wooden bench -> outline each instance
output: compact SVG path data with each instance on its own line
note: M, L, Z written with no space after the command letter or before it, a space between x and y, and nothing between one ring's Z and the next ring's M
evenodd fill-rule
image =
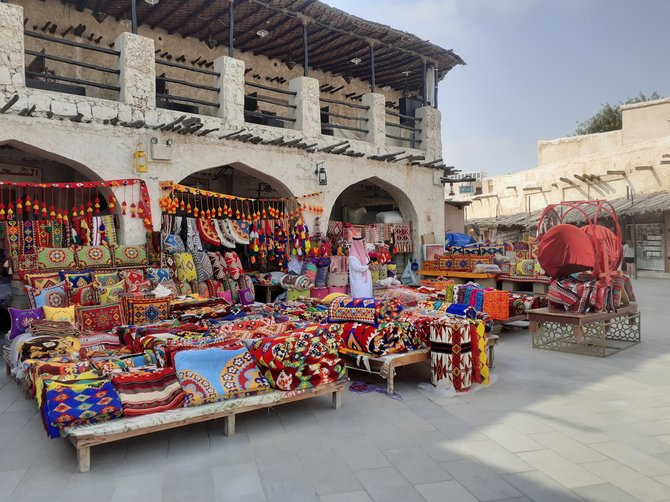
M278 391L187 408L183 408L134 417L123 417L102 423L65 428L60 435L68 438L76 448L79 472L88 472L90 468L90 447L156 432L222 418L224 419L224 436L235 435L235 416L242 413L307 399L326 394L332 394L332 407L337 410L341 405L341 395L348 378L344 378L336 382L308 389L293 391Z

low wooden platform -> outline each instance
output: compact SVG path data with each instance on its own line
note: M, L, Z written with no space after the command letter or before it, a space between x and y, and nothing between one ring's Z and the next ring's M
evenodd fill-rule
M332 394L332 407L337 410L341 405L341 395L348 378L333 383L309 389L294 391L278 391L187 408L183 408L135 417L125 417L98 424L71 427L63 430L61 434L72 442L76 449L79 469L80 473L90 471L90 447L156 432L222 418L224 419L224 436L235 435L235 416L242 413L307 399L327 394Z

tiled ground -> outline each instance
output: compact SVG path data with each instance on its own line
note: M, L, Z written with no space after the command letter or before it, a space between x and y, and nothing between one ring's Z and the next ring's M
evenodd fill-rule
M15 384L0 376L0 500L122 501L126 500L327 501L457 501L534 500L539 502L585 500L601 501L670 500L670 382L666 377L670 363L668 281L646 279L635 282L643 315L643 344L606 359L532 350L527 330L504 331L496 355L496 381L490 388L454 398L430 398L418 391L416 384L429 373L401 371L397 389L404 399L396 401L377 393L359 395L346 392L341 410L331 410L327 397L238 417L237 436L224 438L221 423L211 423L93 448L91 473L76 473L74 449L64 440L46 440L33 402L24 400Z

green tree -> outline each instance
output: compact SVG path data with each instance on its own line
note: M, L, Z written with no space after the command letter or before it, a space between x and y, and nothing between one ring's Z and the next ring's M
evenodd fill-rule
M584 135L619 130L622 128L622 114L621 107L624 105L660 99L662 97L655 91L648 97L641 92L638 96L622 101L615 105L609 103L605 103L598 112L588 119L582 122L578 122L574 135Z

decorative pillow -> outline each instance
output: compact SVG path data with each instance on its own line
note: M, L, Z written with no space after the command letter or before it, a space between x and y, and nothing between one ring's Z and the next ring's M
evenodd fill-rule
M253 281L249 275L244 274L240 276L237 282L238 290L249 289L251 293L255 295L255 287Z
M321 303L326 304L330 304L338 298L346 297L349 296L343 293L335 292L334 293L330 293L321 300Z
M464 249L464 254L469 255L480 255L480 246L477 244L472 244L470 245L464 246L463 251Z
M480 264L489 265L493 264L493 260L494 256L489 254L478 256L470 256L470 266L473 270L475 266Z
M160 412L183 407L185 399L185 394L180 385L174 368L166 368L155 371L141 370L130 373L113 375L112 380L123 406L124 416L136 416Z
M480 251L481 255L493 255L497 254L504 255L505 253L504 245L480 245Z
M62 281L58 272L52 272L54 273L32 274L26 274L25 279L32 288L37 289L42 289L52 287L56 285Z
M119 273L115 272L110 273L93 273L94 280L101 286L112 286L118 283L120 279Z
M170 255L168 254L162 253L161 258L161 266L171 271L172 278L176 278L176 269L177 271L176 261L174 255Z
M193 255L189 253L178 253L174 255L175 260L177 277L180 282L189 282L197 280L197 274L195 265Z
M175 296L179 296L180 294L177 284L173 280L169 280L161 283L162 286L165 287L170 290L173 295Z
M516 271L518 275L523 276L530 276L534 275L535 267L535 260L530 259L526 259L518 262Z
M144 281L144 274L142 270L136 269L131 269L127 270L120 271L120 277L129 283L139 283Z
M544 276L547 274L546 273L540 264L539 261L535 260L535 264L534 273L535 276Z
M147 280L135 283L133 283L126 281L125 284L126 292L133 294L136 293L145 293L151 290L151 281L147 279Z
M148 351L143 353L129 354L118 356L118 354L104 359L96 359L93 363L96 369L102 374L107 376L111 376L115 374L120 374L128 371L132 368L137 368L154 367L156 363L155 353Z
M372 298L359 298L353 299L349 297L344 297L333 300L329 307L328 318L329 322L356 322L370 324L375 324L376 320L376 301Z
M230 291L231 297L233 303L239 303L239 298L237 282L231 278L221 281L222 286L224 291Z
M44 319L44 311L42 307L26 310L15 309L10 307L8 310L11 320L11 328L9 334L9 340L11 340L17 336L27 331L29 327L30 323L33 319Z
M157 268L151 267L147 269L147 278L154 284L163 283L171 280L171 274L169 269L165 268Z
M218 297L224 299L229 305L233 305L234 303L232 298L232 294L231 290L223 291L219 290L217 294Z
M80 305L85 306L98 305L99 303L95 285L91 284L85 286L76 288L72 287L68 287L69 300L71 305Z
M454 255L453 270L456 271L470 271L470 258L466 255Z
M85 286L91 284L93 279L91 272L82 272L72 273L60 271L61 280L66 281L68 287L72 287L77 288Z
M38 248L37 257L39 270L53 270L74 269L77 265L74 251L70 248Z
M228 278L228 267L225 260L224 256L219 252L208 252L207 254L210 260L214 274L214 278L221 280Z
M122 280L114 284L107 286L97 286L99 294L100 304L105 305L119 302L126 291L125 288L125 282Z
M145 245L118 245L114 250L114 261L116 266L122 266L145 265L147 264L147 254Z
M237 280L244 272L240 259L236 252L226 252L225 255L225 259L228 269L228 274L232 279Z
M28 272L35 271L39 269L38 264L37 255L33 253L29 254L20 254L18 257L18 270L24 272Z
M66 321L74 325L75 319L75 307L71 306L63 308L57 308L46 306L44 308L44 315L46 320L51 321Z
M207 253L201 251L193 253L193 258L196 269L197 280L200 282L203 282L214 278L214 275L211 263Z
M209 288L207 282L198 282L197 285L198 289L197 291L199 295L203 298L209 298L211 297Z
M113 267L112 256L109 247L102 245L100 246L87 246L77 247L76 256L80 267L93 267L97 268L108 267Z
M204 282L207 286L208 292L208 296L213 298L217 298L220 291L223 291L223 286L220 281L215 280L211 279Z
M268 383L263 377L251 356L246 348L235 350L226 350L218 348L209 348L204 350L188 351L179 351L174 357L177 374L180 384L186 395L185 405L189 407L222 400L236 398L270 390Z
M115 303L99 306L76 306L75 311L75 317L80 329L87 331L102 332L112 331L115 327L125 325L125 321L122 307L120 303Z
M140 325L153 323L168 319L170 311L170 302L169 298L163 299L134 299L126 299L126 311L128 322L133 325Z
M179 235L169 234L164 234L163 239L163 252L168 254L172 254L185 252L185 246L183 241Z
M244 305L250 305L254 304L255 300L255 297L253 291L247 288L243 289L239 289L238 292L240 298L240 302Z
M66 289L66 282L63 281L52 287L46 288L40 290L28 287L25 287L32 307L35 308L47 306L52 307L64 307L68 306L68 297Z
M191 283L189 282L176 282L179 293L179 295L189 295L193 293L193 289Z

